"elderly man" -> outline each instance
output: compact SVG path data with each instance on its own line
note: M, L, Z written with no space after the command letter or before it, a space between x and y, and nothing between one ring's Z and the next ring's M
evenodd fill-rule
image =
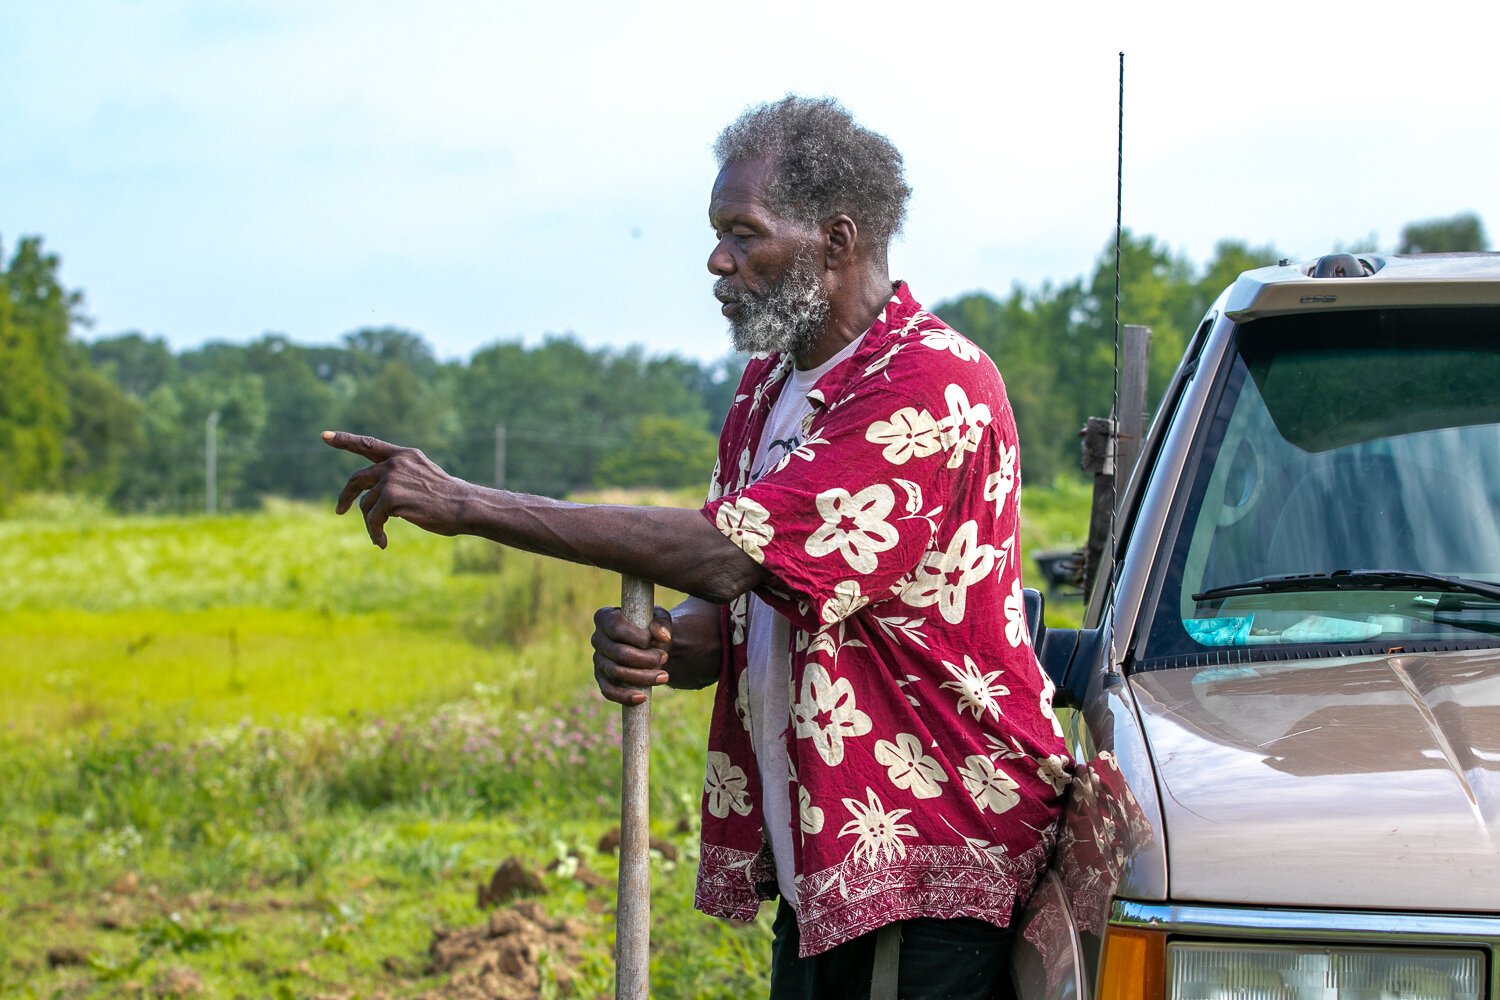
M384 547L383 523L394 515L443 534L474 533L517 547L641 576L693 595L640 631L611 608L596 614L595 674L606 697L631 703L650 685L718 686L709 740L697 906L709 914L748 920L763 900L780 896L772 960L772 997L896 996L909 997L988 997L1004 980L1010 924L1045 864L1069 767L1047 680L1031 651L1021 602L1017 441L1005 389L990 359L919 305L905 285L890 280L886 253L909 197L899 154L885 138L862 128L835 101L792 97L748 111L721 134L708 217L718 241L707 261L737 349L754 352L722 433L709 501L701 511L580 505L486 489L450 478L418 452L340 433L325 437L378 463L353 475L338 501L342 513L359 494L371 540Z

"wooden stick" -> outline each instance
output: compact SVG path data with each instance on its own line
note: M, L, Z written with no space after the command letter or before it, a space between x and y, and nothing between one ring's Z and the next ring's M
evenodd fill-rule
M648 1000L649 988L650 879L649 874L649 729L651 694L647 688L645 702L622 706L622 805L617 904L616 960L617 964L616 1000ZM629 622L646 629L652 620L654 601L653 584L632 576L622 577L622 609Z

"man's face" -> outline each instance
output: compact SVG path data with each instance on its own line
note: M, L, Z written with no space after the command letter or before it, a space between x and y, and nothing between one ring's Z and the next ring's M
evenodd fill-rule
M709 271L719 277L713 290L730 325L734 349L747 352L777 351L804 356L822 334L830 308L824 289L820 230L778 214L766 206L766 192L772 166L766 159L730 163L720 172L712 193L709 216L718 241L708 260Z

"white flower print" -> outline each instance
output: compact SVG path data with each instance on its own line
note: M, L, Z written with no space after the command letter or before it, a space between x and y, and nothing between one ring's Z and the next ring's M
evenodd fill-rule
M847 490L836 488L825 491L817 496L815 503L825 523L813 531L805 543L805 550L812 556L823 556L837 550L855 571L867 574L873 572L877 565L877 554L895 547L899 537L897 530L885 520L894 507L894 494L889 486L877 483L851 495Z
M1040 707L1043 717L1049 720L1056 736L1061 738L1065 735L1060 721L1053 708L1053 701L1055 693L1055 685L1050 676L1045 671L1041 671L1042 685L1040 697Z
M966 758L965 766L958 770L967 790L981 811L988 809L997 814L1005 813L1019 802L1018 783L997 766L985 755L971 755Z
M807 461L812 461L815 456L814 447L828 443L828 439L820 437L807 437L799 446L782 458L775 468L779 469L790 463L791 458L795 457Z
M872 725L870 717L856 706L853 688L847 677L833 680L821 664L814 662L808 664L804 671L800 698L792 707L796 738L812 738L821 757L830 766L838 766L844 759L844 739L862 736L870 732Z
M924 618L916 617L897 616L883 617L878 615L873 618L884 634L893 639L902 638L925 650L929 646L920 627L925 624Z
M799 825L803 834L810 835L815 835L821 832L825 823L825 816L823 808L813 805L810 794L805 787L799 785L798 791L799 805Z
M848 617L869 603L869 597L861 594L859 582L855 580L848 580L838 583L834 588L834 596L822 604L821 619L825 624L834 624Z
M795 763L788 757L788 781L797 787L798 795L798 817L800 829L804 835L815 835L822 831L825 821L824 809L814 805L807 789L800 784Z
M919 513L922 507L922 490L918 484L909 480L898 477L894 477L893 481L903 489L907 496L905 510L908 515L914 515Z
M904 342L898 341L883 355L870 364L865 370L864 375L868 377L877 374L888 366L892 360L905 346Z
M974 838L963 834L954 827L945 817L943 822L964 840L966 846L976 859L983 863L1002 869L1006 866L1009 850L1007 845L1003 843L994 843L978 838Z
M763 548L774 538L774 530L769 522L770 512L750 497L739 497L720 506L716 515L716 527L758 563L763 561Z
M942 661L943 665L955 679L939 685L941 690L951 690L959 693L957 710L960 715L967 709L976 720L986 713L995 721L1003 714L997 699L1009 695L1009 688L996 680L1004 670L998 669L983 673L970 657L965 655L963 668L947 661Z
M906 809L895 809L887 811L873 789L867 787L867 803L862 803L854 799L846 798L841 801L854 817L840 829L838 837L854 835L858 838L849 855L857 859L862 858L872 864L906 857L906 846L901 837L914 838L919 836L914 825L898 822L912 810Z
M891 465L902 465L914 458L924 458L937 452L943 445L943 437L936 420L928 410L905 407L894 411L888 421L876 420L869 425L866 431L866 441L884 446L883 457Z
M929 348L940 351L948 350L961 360L968 361L976 359L980 356L979 348L970 341L949 329L937 328L923 332L922 343Z
M874 752L875 760L888 767L887 777L897 788L910 790L917 799L927 799L942 796L941 784L949 780L937 760L925 754L921 741L915 734L899 733L894 742L881 740L876 743Z
M749 702L750 673L748 669L741 672L737 687L737 695L734 707L737 716L741 722L746 732L751 732L751 724Z
M749 595L742 595L729 603L729 615L731 626L731 644L736 645L744 643L746 638Z
M1007 640L1012 647L1018 647L1024 644L1030 646L1031 639L1025 614L1024 601L1020 580L1014 580L1011 593L1004 600L1003 609L1006 620L1005 633Z
M1061 794L1064 789L1072 780L1070 771L1071 762L1068 757L1061 755L1050 755L1037 761L1037 776L1051 786L1056 793Z
M840 650L847 648L864 648L867 644L861 640L846 638L847 630L845 621L840 620L820 628L812 638L807 648L811 654L823 653L833 658L836 664Z
M952 449L946 467L955 468L962 464L965 455L976 450L984 428L993 419L986 403L971 406L963 388L956 384L949 384L944 392L949 408L949 415L938 422L944 446Z
M740 816L748 815L752 809L746 790L747 780L745 773L740 767L733 765L728 754L718 751L709 751L705 787L709 813L718 818L727 818L731 809Z
M923 323L931 319L931 314L923 310L917 310L895 334L895 338L901 338L912 332Z
M755 387L751 405L754 410L761 407L768 392L779 382L786 377L792 366L792 359L791 355L786 355L774 369ZM752 355L752 359L760 359L770 356L766 353L757 353Z
M1005 503L1014 489L1017 450L1015 445L1004 445L1001 449L999 469L988 476L984 485L983 498L995 503L997 516L1001 513Z
M955 625L963 620L966 608L966 594L969 587L985 579L995 566L996 550L991 545L978 543L978 522L971 520L964 523L953 535L945 551L928 551L915 569L911 583L904 588L901 597L906 604L915 607L925 607L937 604L945 621Z
M985 742L991 748L989 754L992 760L1010 760L1025 759L1030 756L1022 747L1019 740L1013 736L1008 739L1002 739L991 733L985 733Z
M724 489L720 480L721 472L720 460L716 458L710 481L707 498L710 502L717 499L723 495Z

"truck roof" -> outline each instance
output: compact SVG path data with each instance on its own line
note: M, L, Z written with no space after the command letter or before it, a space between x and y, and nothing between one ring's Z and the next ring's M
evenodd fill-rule
M1244 272L1228 292L1223 312L1239 324L1267 316L1330 310L1435 306L1500 306L1500 252L1401 255L1361 254L1333 254L1300 263L1287 262Z

